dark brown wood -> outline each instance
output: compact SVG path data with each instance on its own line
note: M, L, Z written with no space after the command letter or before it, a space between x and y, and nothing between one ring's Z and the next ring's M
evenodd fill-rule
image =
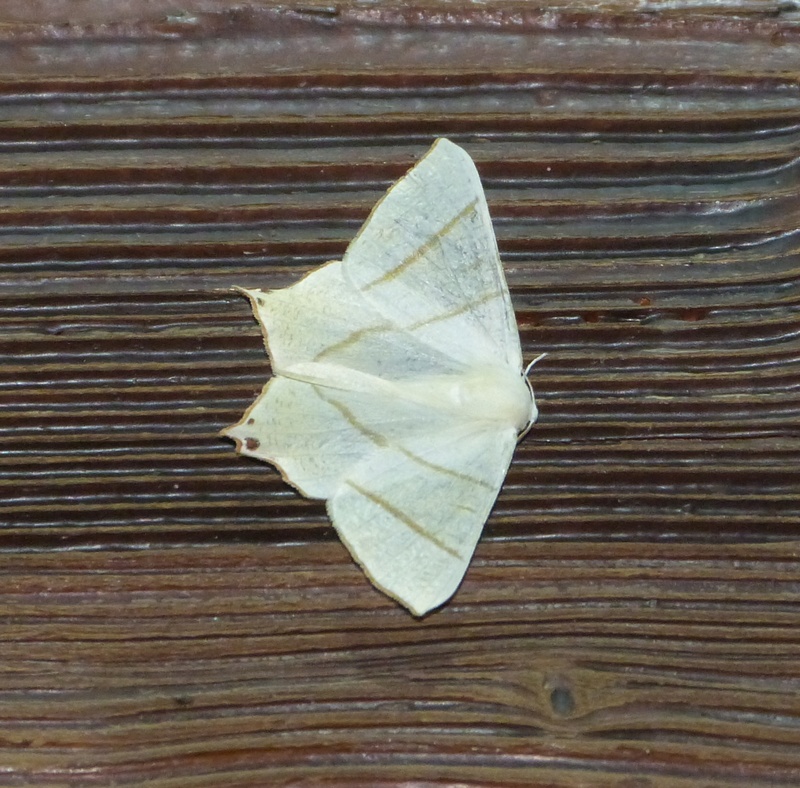
M555 3L545 10L512 3L310 4L305 5L141 2L7 3L0 12L0 712L0 786L482 785L626 788L800 785L800 164L800 15L794 3L671 4ZM302 499L268 466L243 459L217 432L238 418L270 375L258 328L233 286L283 287L343 251L378 197L441 135L469 149L484 179L528 359L547 351L533 375L542 418L521 445L465 581L450 604L419 622L372 588L335 537L321 502Z

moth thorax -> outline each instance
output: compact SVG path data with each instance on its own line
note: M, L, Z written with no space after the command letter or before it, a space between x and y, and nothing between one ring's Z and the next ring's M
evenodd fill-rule
M518 431L523 430L536 415L536 408L531 392L522 375L507 366L473 368L467 375L460 376L454 381L451 391L451 395L457 407L463 410L464 414L477 420L499 422L505 425L514 425Z

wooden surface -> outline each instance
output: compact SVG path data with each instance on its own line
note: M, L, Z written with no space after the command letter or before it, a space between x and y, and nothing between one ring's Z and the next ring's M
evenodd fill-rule
M0 45L0 786L504 785L631 787L800 786L800 296L800 28L794 3L638 5L561 3L551 9L432 1L415 8L352 4L276 7L198 3L7 3ZM257 326L231 285L281 287L342 252L378 197L438 136L448 136L470 150L484 179L528 359L546 351L533 376L542 418L521 445L464 583L447 607L419 622L371 587L334 535L320 503L299 498L270 467L241 458L216 432L237 419L270 375Z

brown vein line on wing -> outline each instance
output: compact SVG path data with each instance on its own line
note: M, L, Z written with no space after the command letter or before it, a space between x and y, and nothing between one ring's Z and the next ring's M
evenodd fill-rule
M352 346L371 334L377 334L389 331L393 328L389 323L361 328L352 332L339 341L332 344L315 355L312 360L316 362L332 354Z
M475 210L478 202L477 198L469 203L457 214L400 263L371 282L363 286L362 290L368 290L395 278L408 268L424 257L433 247L437 243L448 234L470 213Z
M394 446L395 449L413 461L423 466L432 470L484 488L490 491L494 489L492 485L482 480L438 464L429 461L409 451L401 446Z
M419 328L423 327L461 315L498 298L502 297L501 292L493 291L471 301L440 314L433 317L418 321L405 327L405 330L413 331Z
M313 357L312 361L317 362L340 351L344 350L357 344L363 339L369 336L396 330L389 322L377 325L365 327L352 332L340 340L323 349ZM404 330L411 331L464 314L502 296L501 292L493 291L471 301L430 318L421 320L404 327Z
M445 552L459 560L464 560L462 556L455 550L450 547L422 527L406 514L381 497L365 489L351 480L346 480L345 483L361 495L383 509L395 519L407 526L412 531L433 544Z
M482 480L441 465L431 462L419 456L402 446L389 441L386 437L362 424L348 408L334 399L323 394L316 385L311 384L314 391L321 399L336 409L345 421L357 431L380 448L391 448L400 453L412 461L435 472L453 477L488 490L493 491L494 486Z
M324 395L316 384L310 384L318 397L336 409L341 415L344 420L354 429L376 445L382 448L388 447L390 443L386 437L362 424L348 408L330 397Z

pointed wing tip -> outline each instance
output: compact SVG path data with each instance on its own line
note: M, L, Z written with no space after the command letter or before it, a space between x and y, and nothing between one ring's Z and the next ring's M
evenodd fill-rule
M217 432L217 436L227 438L232 440L236 440L236 438L232 431L240 424L236 424L227 426L222 428Z
M449 156L468 160L470 163L474 163L468 152L461 146L444 137L436 138L425 156L429 156L435 152L441 155L443 154Z
M429 614L437 610L448 601L450 597L446 599L433 603L416 606L407 601L401 600L396 600L402 605L416 618L421 619L425 617Z
M425 599L415 602L409 599L404 599L399 596L388 591L386 593L388 594L411 613L416 618L421 619L439 610L451 600L457 590L457 586L455 589L448 591L444 594L440 594L432 595Z
M245 419L235 424L223 428L217 433L220 438L221 437L234 441L236 444L236 450L242 453L247 437L246 432L243 428L245 425Z
M432 145L432 149L439 148L446 150L465 152L463 148L446 137L437 137Z
M353 554L354 558L375 588L388 596L404 608L416 618L421 619L438 610L447 603L455 594L463 578L463 574L459 579L458 583L453 587L445 590L439 589L414 596L402 592L395 587L391 587L392 584L385 584L362 562L360 558Z

